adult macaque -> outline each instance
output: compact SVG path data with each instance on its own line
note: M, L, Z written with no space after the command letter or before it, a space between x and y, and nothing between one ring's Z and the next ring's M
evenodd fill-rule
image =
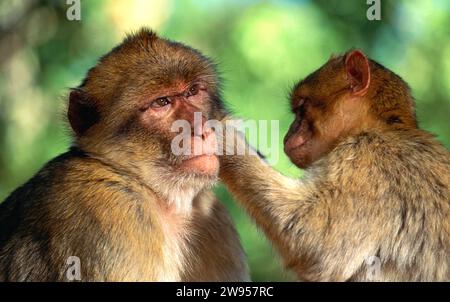
M433 136L417 126L413 99L407 84L397 75L371 60L359 51L351 51L343 56L333 57L323 66L298 84L292 92L291 103L295 118L285 138L285 152L297 166L306 169L303 180L290 179L278 173L256 156L223 156L221 166L221 177L231 191L278 249L285 261L286 267L295 271L299 279L314 280L356 281L361 280L412 281L450 280L450 154Z
M81 281L240 281L249 279L245 258L237 234L225 209L214 197L209 189L217 179L219 164L218 156L205 153L175 156L171 150L171 142L176 133L171 132L171 124L177 120L186 120L193 126L192 141L199 144L207 150L215 146L215 132L202 130L201 125L194 125L194 112L201 112L204 119L221 118L225 113L219 94L217 77L213 64L198 52L184 45L157 37L153 32L144 29L129 37L105 56L88 73L81 85L70 92L68 114L70 124L75 133L75 142L70 151L50 161L40 172L24 185L12 193L0 207L0 280L15 281L68 281L68 264L77 264L73 259L79 259Z

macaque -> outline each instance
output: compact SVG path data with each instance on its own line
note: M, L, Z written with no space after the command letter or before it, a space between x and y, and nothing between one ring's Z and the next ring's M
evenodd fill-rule
M216 144L215 132L203 129L202 124L208 119L220 119L225 113L219 92L218 79L213 63L195 50L185 45L160 38L150 30L144 29L129 37L102 58L94 68L90 69L81 85L69 92L68 119L75 136L73 148L52 160L30 180L11 194L0 206L0 280L13 281L188 281L244 281L249 279L245 256L232 222L224 206L216 200L210 189L218 178L219 162L217 155L207 152L189 155L174 155L171 149L171 142L177 132L170 129L175 120L186 120L192 127L192 146L199 143L206 151ZM194 112L199 112L202 118L200 123L194 124Z
M418 127L412 98L409 87L400 77L364 55L361 51L355 50L334 58L296 85L291 96L291 105L295 118L284 140L285 152L295 165L304 169L304 177L300 180L286 177L274 170L257 156L248 155L242 156L229 154L222 157L220 177L280 253L287 269L292 269L301 280L318 281L450 281L450 153L432 135ZM241 135L236 141L226 141L229 149L231 143L245 144Z

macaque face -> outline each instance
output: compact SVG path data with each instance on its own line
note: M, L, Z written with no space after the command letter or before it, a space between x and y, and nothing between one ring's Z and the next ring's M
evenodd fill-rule
M138 137L137 145L148 146L148 150L152 150L152 162L160 167L165 166L178 173L211 177L216 177L218 173L219 163L215 150L216 146L216 134L212 130L204 128L204 123L208 120L215 118L216 104L219 100L215 83L215 74L206 72L211 67L190 57L193 53L187 53L186 64L180 64L180 54L172 60L168 57L162 65L157 60L153 62L148 62L148 69L138 73L132 82L140 84L129 85L127 89L119 103L132 104L131 108L127 110L128 119L126 135L135 142ZM190 148L181 154L176 153L172 141L180 132L188 133L181 144L190 144ZM184 127L189 127L188 131L173 126L180 121L184 122ZM145 62L141 65L145 66Z
M119 129L125 136L125 140L132 141L141 148L147 148L153 164L166 167L184 174L216 177L218 173L219 163L214 151L216 147L216 136L214 132L203 128L205 121L213 118L216 109L214 103L218 102L217 89L214 80L216 74L206 72L211 67L192 57L194 55L186 50L185 58L182 53L172 59L170 57L141 61L133 70L140 70L136 73L130 72L133 77L116 105L117 110L111 111L113 119L121 117L117 113L123 110L126 117L126 127ZM189 129L190 137L185 139L182 143L191 144L191 150L180 155L173 151L172 141L181 129L173 129L173 124L182 120ZM186 64L180 64L184 59ZM194 118L197 113L197 119Z
M196 79L192 81L182 81L177 85L172 86L165 90L158 91L143 98L138 109L139 110L137 119L138 125L148 132L149 140L153 140L154 133L158 133L158 137L165 141L160 145L166 149L162 151L168 155L163 159L179 170L187 173L200 174L210 176L216 176L218 172L219 164L215 150L216 146L216 135L213 130L204 128L204 123L208 120L212 118L211 107L213 101L210 95L209 87L208 83L200 79ZM180 133L173 131L172 127L176 121L186 121L190 128L190 137L181 143L191 143L188 153L180 155L175 155L171 141ZM197 119L194 118L197 113Z
M360 52L355 51L343 57L332 58L319 69L297 84L291 95L291 106L295 117L284 139L285 152L294 164L301 168L305 168L331 151L342 138L358 128L367 117L367 103L363 99L368 87L368 80L366 74L368 70L367 59L361 56Z
M310 87L303 83L297 88L293 97L293 103L295 104L292 108L295 117L284 139L285 148L285 152L294 164L301 168L305 168L325 154L334 144L341 130L341 125L339 115L333 115L333 108L334 104L325 99L319 98L309 92Z
M106 156L115 152L114 161L123 161L125 165L132 165L157 168L151 170L164 171L165 175L178 175L209 177L216 177L218 173L218 159L214 152L216 147L216 136L214 132L203 127L207 120L221 118L224 112L217 85L218 81L214 67L211 62L196 51L184 45L159 38L149 33L143 33L128 40L101 59L99 64L91 70L80 88L73 91L70 96L69 120L78 137L78 144L91 153L100 153ZM173 124L182 120L189 128L190 140L184 140L191 145L192 152L177 154L172 151L172 141L180 129L174 129Z

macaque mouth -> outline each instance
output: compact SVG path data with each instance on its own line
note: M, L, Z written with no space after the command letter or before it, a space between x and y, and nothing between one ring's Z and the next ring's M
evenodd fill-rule
M204 159L210 157L216 157L216 155L212 154L201 154L197 155L185 156L185 157L181 159L181 163L192 160L200 159Z
M200 154L202 155L194 155L183 159L179 166L179 168L187 172L191 172L199 174L213 175L217 175L219 167L219 161L217 155Z
M217 175L219 167L219 161L217 155L217 147L215 133L212 132L208 134L200 136L186 136L179 146L183 147L179 150L172 149L172 153L174 156L176 168L188 173L207 175ZM181 150L181 153L177 152Z

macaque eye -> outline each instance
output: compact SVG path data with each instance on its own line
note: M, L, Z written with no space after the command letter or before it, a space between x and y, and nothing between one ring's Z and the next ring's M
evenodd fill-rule
M300 99L298 103L299 108L300 107L304 105L305 105L305 103L309 102L309 98L305 97L304 97L300 98Z
M169 105L171 102L169 98L167 97L162 97L153 101L150 105L151 108L160 108Z
M298 101L297 105L294 110L293 110L295 114L301 118L303 118L305 114L305 107L307 102L309 102L309 99L305 97L306 98L302 98Z
M191 86L188 91L187 93L187 97L193 96L197 94L198 94L200 88L198 84L194 84L196 85Z
M304 104L302 105L298 107L297 107L295 112L298 117L303 118L305 114L305 106Z
M299 108L305 106L306 103L309 102L309 99L305 97L301 97L301 99L300 97L296 103L296 107L294 108Z

